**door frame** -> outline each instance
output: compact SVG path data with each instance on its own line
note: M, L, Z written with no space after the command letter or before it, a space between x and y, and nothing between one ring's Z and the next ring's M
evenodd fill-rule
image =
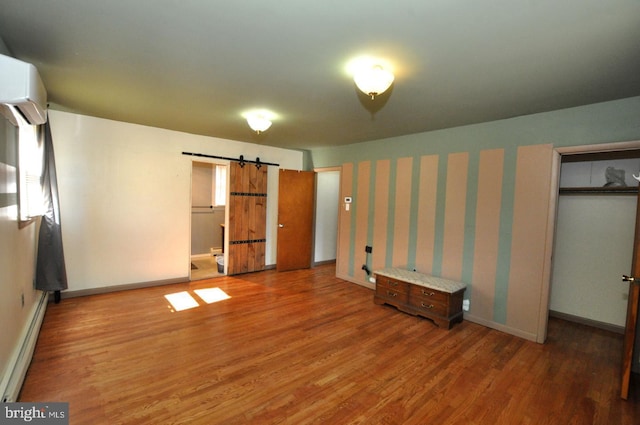
M338 186L337 190L338 194L336 214L336 248L336 262L339 254L339 249L338 236L340 233L340 219L339 221L340 210L342 168L341 166L336 166L332 167L325 167L315 168L313 170L316 174L316 192L314 195L316 204L317 204L318 178L319 174L325 172L338 172ZM317 205L314 208L313 232L312 259L312 267L321 263L315 263L315 246L317 241L316 229L316 223L317 217L314 216L317 212Z
M559 197L559 186L561 167L561 157L564 155L576 155L583 154L630 150L640 150L640 140L634 141L605 143L590 145L584 145L565 147L558 147L553 149L551 184L550 185L550 196L549 211L547 223L546 241L542 287L537 336L536 342L540 343L544 343L546 339L547 335L552 268L553 252L555 237L555 233L557 222L557 209ZM622 270L621 274L628 272Z
M191 260L191 250L192 220L193 188L193 165L195 162L208 163L215 165L223 165L227 167L227 177L229 174L229 167L230 161L226 160L203 157L191 158L190 167L189 201L189 236L188 263L190 266ZM226 275L228 260L227 262L228 244L227 230L229 222L229 210L228 206L229 200L230 185L229 178L227 178L226 186L225 205L225 233L223 238L224 242L222 249L223 249L224 267L223 274ZM191 268L189 265L188 279L191 281Z

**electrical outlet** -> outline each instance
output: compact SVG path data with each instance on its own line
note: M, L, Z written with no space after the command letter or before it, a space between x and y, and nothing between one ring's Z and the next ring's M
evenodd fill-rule
M375 284L376 282L376 278L372 276L373 277L369 277L369 281L370 283L374 283Z
M372 247L367 245L365 248L365 252L368 253L372 253Z
M463 301L463 307L462 305L463 311L469 311L470 305L470 300L466 299L464 300Z

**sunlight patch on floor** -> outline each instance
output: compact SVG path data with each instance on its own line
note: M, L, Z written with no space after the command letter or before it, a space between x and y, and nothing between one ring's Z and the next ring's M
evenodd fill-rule
M168 307L171 312L176 312L190 309L198 307L201 305L188 290L164 295L165 298L169 303ZM216 288L207 288L195 289L193 292L203 301L207 304L210 304L232 298L220 288L214 287Z
M229 295L219 288L209 288L197 289L193 291L204 301L208 304L214 303L220 301L231 298Z
M197 307L199 306L198 302L186 291L175 293L165 295L165 297L169 302L173 308L173 311L181 311Z

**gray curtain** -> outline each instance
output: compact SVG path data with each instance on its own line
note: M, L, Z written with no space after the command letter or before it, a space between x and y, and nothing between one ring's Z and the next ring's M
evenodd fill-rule
M50 127L48 121L40 129L41 140L44 150L44 161L42 183L44 197L45 209L41 224L39 235L35 287L40 290L47 291L60 291L68 288L62 240L59 202L54 153Z

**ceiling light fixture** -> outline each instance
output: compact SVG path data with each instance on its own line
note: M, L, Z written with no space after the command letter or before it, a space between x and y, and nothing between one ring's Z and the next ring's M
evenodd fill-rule
M394 75L379 64L374 64L361 68L354 73L354 80L356 85L361 91L370 96L372 100L378 95L386 91L390 87L394 80Z
M250 128L255 131L259 134L267 130L271 127L272 123L271 118L272 114L268 111L264 110L258 110L254 111L246 112L243 116L245 117Z

